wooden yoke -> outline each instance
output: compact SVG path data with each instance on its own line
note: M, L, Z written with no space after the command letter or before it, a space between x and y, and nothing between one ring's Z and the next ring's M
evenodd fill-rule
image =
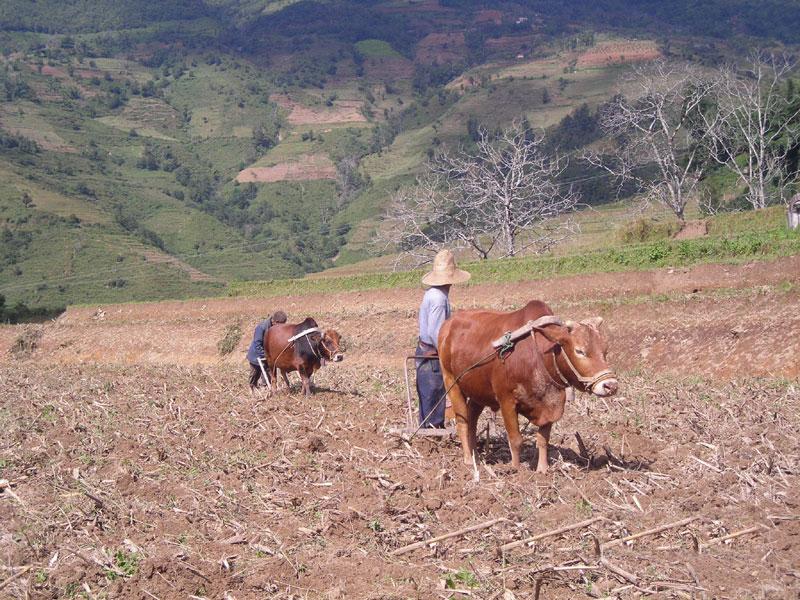
M551 324L560 325L564 325L560 318L553 315L546 315L533 321L529 321L521 327L513 331L507 332L501 337L491 342L492 347L502 349L510 348L514 342L524 337L529 334L534 330Z

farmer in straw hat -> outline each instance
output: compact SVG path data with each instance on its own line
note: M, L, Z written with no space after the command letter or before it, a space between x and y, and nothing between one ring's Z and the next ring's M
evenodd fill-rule
M422 279L422 283L430 288L425 292L419 311L419 340L415 355L429 357L438 356L437 344L439 331L443 323L452 314L449 299L450 285L465 282L472 276L468 272L458 269L451 251L446 249L438 252L434 259L432 271L426 274ZM417 360L417 389L420 401L420 423L423 427L444 428L445 403L442 399L445 393L443 380L438 359Z

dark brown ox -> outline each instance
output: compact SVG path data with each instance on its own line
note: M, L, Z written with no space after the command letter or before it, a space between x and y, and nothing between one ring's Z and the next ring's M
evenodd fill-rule
M518 415L522 414L538 427L536 438L538 453L537 472L547 472L547 450L552 426L563 414L567 395L574 396L574 388L601 396L611 396L617 392L618 382L606 363L607 341L599 329L603 319L598 317L577 323L572 321L558 322L539 326L530 334L520 338L503 358L498 352L491 356L492 341L531 322L553 313L545 303L531 300L524 308L511 313L477 310L458 312L441 327L438 343L442 372L456 418L465 463L471 466L476 445L476 429L479 416L485 407L501 411L508 437L513 467L519 468L522 439L519 428ZM478 362L477 368L467 370Z
M265 361L268 367L271 382L277 389L277 369L281 370L286 387L290 387L286 372L296 371L300 374L303 394L308 395L312 394L312 375L328 361L338 362L344 359L341 337L335 330L329 329L322 332L314 319L309 317L299 324L274 324L264 335Z

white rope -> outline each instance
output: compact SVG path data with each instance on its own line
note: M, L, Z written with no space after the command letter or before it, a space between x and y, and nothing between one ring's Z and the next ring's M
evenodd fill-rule
M303 331L289 338L287 342L292 342L302 337L312 333L322 333L321 329L318 327L314 327Z

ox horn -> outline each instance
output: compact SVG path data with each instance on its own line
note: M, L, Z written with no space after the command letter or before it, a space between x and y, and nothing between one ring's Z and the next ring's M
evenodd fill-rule
M564 325L567 329L567 330L571 332L577 325L576 321L570 320L564 320Z
M582 324L589 326L595 329L599 329L604 321L603 317L598 316L581 321Z

